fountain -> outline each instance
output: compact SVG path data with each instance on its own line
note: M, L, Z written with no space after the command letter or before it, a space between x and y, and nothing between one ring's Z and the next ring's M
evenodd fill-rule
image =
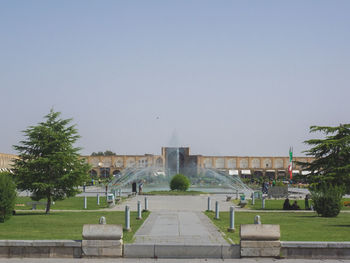
M174 147L166 147L164 152L165 158L164 167L155 166L139 167L135 165L126 168L110 182L108 187L112 191L121 192L131 192L132 184L136 185L142 182L143 186L143 192L147 192L157 190L169 190L169 184L172 177L176 174L181 173L187 176L191 182L190 190L201 191L211 193L229 193L244 192L249 195L253 190L243 183L238 175L229 175L227 171L223 171L218 169L198 167L197 165L189 156L188 148Z

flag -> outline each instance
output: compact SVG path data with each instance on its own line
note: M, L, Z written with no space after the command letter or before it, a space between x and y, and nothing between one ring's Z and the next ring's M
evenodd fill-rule
M288 170L290 177L291 180L292 178L293 175L292 174L293 169L292 167L293 151L292 147L290 147L289 152L289 161Z

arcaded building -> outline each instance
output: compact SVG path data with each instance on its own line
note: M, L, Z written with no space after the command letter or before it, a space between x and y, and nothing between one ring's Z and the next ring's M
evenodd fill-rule
M102 156L82 156L92 167L90 174L94 176L103 177L107 177L121 173L124 169L129 168L141 169L148 167L153 167L162 171L173 173L195 174L200 172L201 168L215 169L226 172L231 175L239 175L242 177L249 177L253 175L258 176L283 177L288 174L289 156L265 156L261 157L255 156L216 156L190 155L190 147L162 147L160 155L147 154L143 155L124 155ZM10 171L13 160L18 156L11 154L4 154L0 153L0 171ZM307 173L295 164L296 161L307 162L312 162L313 158L309 157L293 157L293 173Z
M97 176L106 177L112 175L117 175L127 168L143 168L151 166L167 172L174 173L178 172L186 174L194 174L199 172L201 168L215 169L226 172L232 175L239 175L243 177L249 177L253 175L257 176L284 177L288 174L289 156L265 156L261 157L255 156L216 156L190 155L190 147L162 147L160 155L147 154L143 155L125 155L103 156L84 156L92 167L91 174ZM309 157L293 157L293 174L303 173L300 167L295 164L296 161L307 162L312 162L313 158Z

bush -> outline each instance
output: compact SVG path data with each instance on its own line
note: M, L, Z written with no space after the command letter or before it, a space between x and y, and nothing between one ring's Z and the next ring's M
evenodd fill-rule
M343 187L322 184L317 186L319 187L312 189L310 189L312 202L315 209L317 213L323 217L336 217L340 212L342 205L342 198L344 191Z
M170 184L170 189L172 190L176 190L185 191L189 188L190 184L190 180L185 176L182 174L177 174L171 179Z
M16 196L16 186L10 174L6 173L0 173L0 222L3 222L11 217L12 214L14 209Z

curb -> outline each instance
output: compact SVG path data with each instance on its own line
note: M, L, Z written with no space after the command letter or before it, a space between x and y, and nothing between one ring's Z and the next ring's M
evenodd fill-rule
M240 245L196 245L174 244L124 244L124 257L127 258L189 258L218 258L223 259L236 258L240 258Z

